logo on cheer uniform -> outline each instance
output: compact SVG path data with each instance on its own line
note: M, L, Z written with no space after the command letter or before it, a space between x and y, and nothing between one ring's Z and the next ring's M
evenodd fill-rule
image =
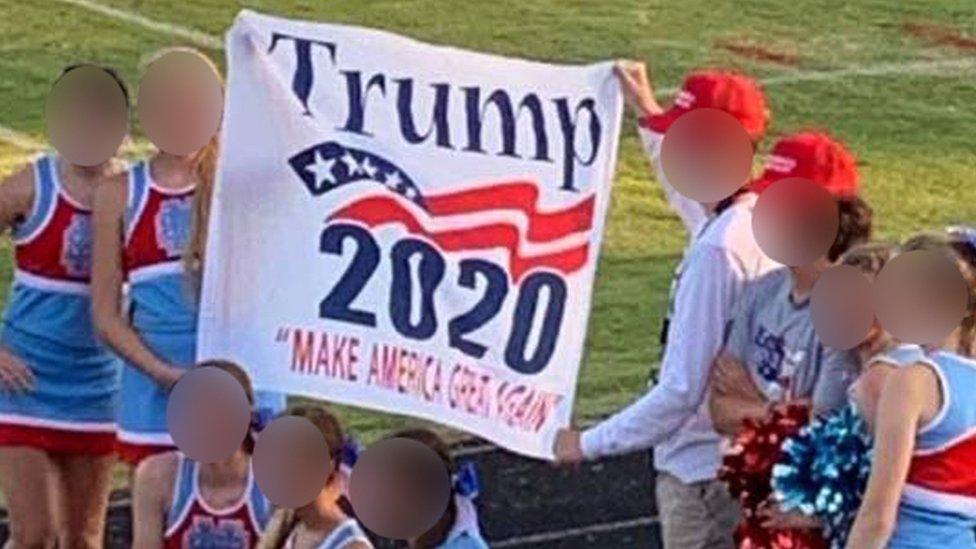
M85 277L90 275L92 246L90 216L83 214L74 214L63 236L61 263L68 275L75 277Z
M193 523L183 536L183 547L190 549L245 549L250 546L250 536L241 520L236 519L230 520L219 520L215 523L213 517L202 516L193 518Z
M189 237L191 205L192 197L180 197L178 198L167 198L162 201L156 217L156 238L159 245L165 252L168 258L172 258L180 256Z

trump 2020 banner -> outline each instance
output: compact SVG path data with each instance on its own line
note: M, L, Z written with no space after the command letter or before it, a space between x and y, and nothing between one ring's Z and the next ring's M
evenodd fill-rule
M250 371L256 387L433 420L475 434L526 455L549 458L555 430L569 423L587 326L593 283L610 194L623 104L611 64L557 66L430 45L378 30L274 18L242 11L228 35L228 80L221 153L208 238L200 316L199 357L236 359Z

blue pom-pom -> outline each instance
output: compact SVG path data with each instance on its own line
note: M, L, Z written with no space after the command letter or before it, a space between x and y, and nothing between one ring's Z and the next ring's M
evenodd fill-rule
M361 451L361 448L358 441L352 437L346 437L340 450L340 463L350 468L354 466Z
M480 492L480 481L475 464L470 461L464 461L458 468L454 476L454 489L457 494L468 499L473 499L477 497Z
M782 456L773 469L772 484L775 496L784 511L795 511L820 518L825 525L825 533L832 547L843 547L857 512L870 471L872 443L867 426L853 405L844 408L814 421L784 443Z

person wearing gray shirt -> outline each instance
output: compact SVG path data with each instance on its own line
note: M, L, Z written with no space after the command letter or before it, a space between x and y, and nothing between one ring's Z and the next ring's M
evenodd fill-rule
M808 265L777 269L749 283L744 289L726 333L725 344L713 368L709 405L712 422L718 432L730 436L739 430L744 419L765 417L770 405L786 401L806 400L819 411L843 402L852 376L848 374L857 368L856 353L826 347L817 335L809 309L809 297L818 276L850 248L870 239L872 211L861 198L837 199L840 222L838 234L833 245L826 256Z

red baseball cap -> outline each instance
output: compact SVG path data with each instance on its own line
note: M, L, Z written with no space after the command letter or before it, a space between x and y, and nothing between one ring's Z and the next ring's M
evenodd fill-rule
M724 111L735 117L742 124L752 140L758 140L766 130L769 120L769 114L765 95L757 81L741 74L728 71L696 71L687 76L670 109L658 115L650 115L641 120L642 125L657 133L665 133L672 123L682 115L696 108L712 108Z
M802 178L810 180L822 186L832 195L839 198L857 196L859 189L859 174L854 155L843 144L824 133L816 132L803 132L784 137L776 142L771 153L767 159L763 173L748 185L749 190L760 193L778 180L786 178Z

